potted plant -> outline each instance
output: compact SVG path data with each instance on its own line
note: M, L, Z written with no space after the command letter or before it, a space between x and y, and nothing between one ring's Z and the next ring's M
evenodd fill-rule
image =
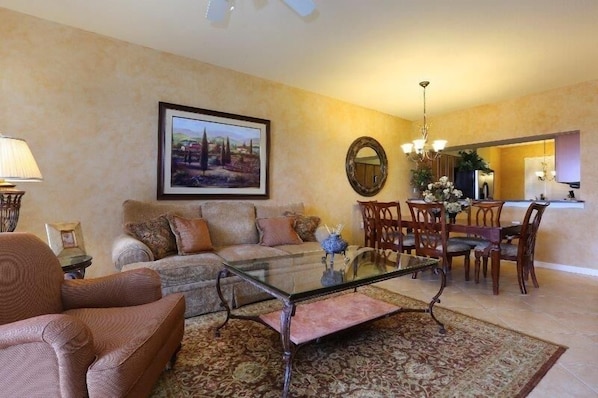
M487 194L483 192L483 188L480 184L482 175L494 172L488 167L488 163L478 154L476 150L471 150L469 151L459 151L460 156L457 160L456 166L455 179L454 183L457 188L462 191L465 197L476 199L488 199Z
M426 190L429 184L433 182L434 177L431 166L427 164L423 163L418 163L417 169L411 169L411 174L410 183L414 191L414 193L418 198L421 197L422 192Z
M468 151L459 151L460 158L457 161L457 167L458 171L470 171L481 170L487 173L492 171L489 167L486 161L478 154L476 150L472 150Z

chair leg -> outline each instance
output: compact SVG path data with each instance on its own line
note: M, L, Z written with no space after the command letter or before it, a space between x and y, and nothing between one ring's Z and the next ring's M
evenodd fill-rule
M464 256L464 265L465 277L465 281L469 281L470 279L470 260L469 255L465 255L467 256Z
M527 290L525 285L524 270L524 266L523 261L517 261L517 273L518 281L521 293L523 294L527 294Z
M171 357L169 361L166 366L166 370L170 370L174 368L175 363L179 352L182 347L182 346L180 343L179 345Z
M482 253L477 251L473 254L475 254L474 269L474 277L475 283L479 283L480 269L480 268Z

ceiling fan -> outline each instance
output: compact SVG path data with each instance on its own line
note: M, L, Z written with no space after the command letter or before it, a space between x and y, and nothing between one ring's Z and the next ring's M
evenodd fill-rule
M206 14L206 18L212 22L219 22L224 20L228 12L234 8L234 0L209 0ZM315 10L315 3L311 0L283 0L292 10L302 17L310 15Z

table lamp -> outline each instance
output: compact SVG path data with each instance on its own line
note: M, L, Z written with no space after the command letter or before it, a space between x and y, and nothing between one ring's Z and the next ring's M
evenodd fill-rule
M42 176L37 164L26 142L22 139L9 137L0 134L0 232L11 232L15 230L18 221L21 199L25 192L14 188L15 186L14 182L23 182L42 181Z

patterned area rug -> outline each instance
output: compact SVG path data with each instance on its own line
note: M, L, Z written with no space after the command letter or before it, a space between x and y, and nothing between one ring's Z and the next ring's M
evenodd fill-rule
M448 328L445 335L439 334L437 325L427 313L402 313L301 347L294 355L291 391L291 397L370 397L525 397L567 348L437 307L434 314ZM182 349L173 370L164 372L151 397L281 397L283 369L280 338L277 333L259 323L243 320L232 320L222 329L220 338L214 337L214 328L224 320L225 314L221 312L188 319ZM361 292L403 307L421 308L421 302L375 287L365 287ZM246 306L237 311L247 314L263 313L280 308L280 302L274 300Z

